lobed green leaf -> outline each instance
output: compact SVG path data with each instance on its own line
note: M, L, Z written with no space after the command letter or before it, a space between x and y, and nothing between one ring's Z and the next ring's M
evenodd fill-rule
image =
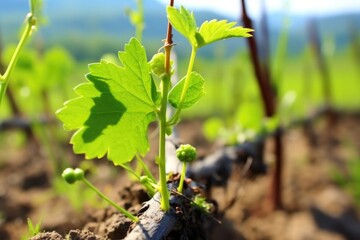
M81 84L74 91L80 96L65 103L64 107L57 112L58 118L64 123L64 127L69 130L77 130L74 134L71 139L75 153L84 153L87 159L96 158L100 158L107 154L108 158L116 165L118 165L131 160L137 152L143 155L148 151L149 147L147 136L147 130L148 124L154 120L156 116L154 111L156 107L157 93L152 80L145 50L135 38L132 38L129 43L125 46L125 51L119 53L119 57L124 67L120 67L114 64L104 61L89 65L90 72L86 77L89 82Z
M174 7L168 6L167 9L167 16L170 22L174 28L186 38L187 38L191 45L194 46L198 43L195 36L197 31L197 26L195 18L192 12L189 11L182 6L181 6L179 10L178 9Z
M190 76L190 84L185 96L182 107L183 109L189 108L195 104L205 93L204 88L204 80L202 76L196 72L192 72ZM183 87L185 82L185 77L179 81L170 91L169 94L169 98L168 98L170 103L173 107L178 108L180 101L181 96Z
M181 6L179 10L174 7L169 6L167 9L167 16L170 22L174 28L186 38L187 38L192 47L199 48L214 42L225 39L235 37L249 37L253 36L249 33L254 30L239 26L235 26L237 22L229 22L226 20L217 20L205 21L198 29L193 13Z
M209 21L205 21L201 26L199 30L199 34L197 35L198 47L200 48L201 47L217 41L229 38L238 37L249 37L253 36L249 33L253 31L253 30L248 28L244 28L240 26L234 27L236 24L236 22L229 22L226 20L213 20Z

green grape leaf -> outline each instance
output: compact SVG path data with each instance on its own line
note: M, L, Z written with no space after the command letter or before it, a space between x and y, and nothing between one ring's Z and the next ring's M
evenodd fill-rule
M167 16L172 26L189 41L192 46L196 46L197 42L195 35L196 35L197 30L197 26L196 21L192 12L189 11L182 6L181 5L180 10L174 7L168 6L167 9Z
M202 76L196 72L191 72L190 77L189 87L186 93L183 103L182 108L184 109L189 108L192 106L205 94L204 89L204 80ZM178 108L182 92L183 87L185 82L185 77L182 79L170 90L168 99L170 103L173 107Z
M65 129L72 130L77 130L74 134L71 139L75 153L84 153L87 159L96 158L100 158L107 154L107 157L117 165L131 160L136 153L146 154L149 149L149 145L147 137L147 130L148 124L154 120L156 116L154 111L156 107L157 93L151 78L145 50L138 40L133 37L125 47L125 51L119 53L119 57L123 65L123 67L104 61L89 65L90 74L85 75L89 82L81 84L74 91L80 96L65 103L64 107L57 112L57 116L64 124Z
M221 40L234 37L249 37L253 36L249 33L253 31L252 29L236 26L235 28L236 22L229 22L226 20L216 20L206 21L202 24L200 28L197 27L196 20L192 12L181 6L179 10L174 7L168 6L167 9L167 15L168 19L174 28L188 40L192 47L196 48L200 48L211 43Z
M209 21L205 21L201 26L198 32L197 36L198 48L207 45L216 41L234 37L250 37L253 36L249 33L253 31L253 30L248 28L244 28L240 26L234 27L236 24L236 22L229 22L226 20L213 20Z

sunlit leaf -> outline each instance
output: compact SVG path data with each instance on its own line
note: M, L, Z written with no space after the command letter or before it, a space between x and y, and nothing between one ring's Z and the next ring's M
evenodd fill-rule
M252 29L246 28L239 26L234 27L236 24L236 22L227 22L227 20L222 20L220 21L216 20L212 20L210 21L205 21L201 26L199 30L199 34L197 38L199 48L214 42L217 41L229 38L238 37L248 37L253 36L249 33L253 31Z
M184 98L183 104L182 107L184 109L189 108L192 106L205 94L204 89L204 80L201 75L195 72L192 72L190 76L190 80L189 87ZM185 77L177 83L171 90L169 93L169 101L172 106L176 108L179 106L180 99L181 97L182 91L185 81Z
M174 7L168 6L167 9L167 16L170 22L175 29L185 37L187 38L191 45L195 46L197 43L195 36L197 29L196 21L192 12L188 11L188 10L181 6L179 10L178 9Z
M177 8L168 6L167 9L167 16L170 22L175 29L185 37L194 48L199 48L214 42L225 39L229 38L238 37L250 37L253 30L248 28L244 28L240 26L235 26L237 22L229 22L226 20L217 20L205 21L198 29L193 13L181 6L179 10Z
M155 106L154 102L156 97L149 67L146 56L145 50L134 37L125 47L125 52L120 52L119 57L124 67L120 67L114 64L103 61L89 65L90 72L86 77L89 82L79 85L75 90L79 97L66 103L64 107L57 112L59 119L64 123L64 127L69 130L77 130L71 139L75 153L84 153L87 159L96 158L100 158L107 154L108 158L116 164L121 164L132 159L137 152L144 154L148 151L149 147L147 136L147 130L148 124L154 120L155 116L154 110Z

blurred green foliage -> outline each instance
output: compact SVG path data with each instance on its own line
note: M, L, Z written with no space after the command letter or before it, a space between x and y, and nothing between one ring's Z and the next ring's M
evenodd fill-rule
M200 117L204 118L217 117L217 120L208 120L212 122L205 125L205 132L211 139L215 138L214 131L219 130L218 136L224 136L225 128L235 129L234 125L241 127L239 131L243 133L250 129L256 133L263 130L265 125L262 104L256 81L249 58L243 53L239 53L228 59L221 57L212 61L205 59L195 67L202 71L205 79L207 79L205 87L206 94L192 110L185 112L187 117ZM278 114L276 118L271 120L272 124L281 123L286 125L294 120L306 117L324 104L321 81L322 75L310 50L306 48L301 56L286 58L281 68L281 79L276 81L278 94ZM336 55L325 55L330 73L331 86L333 93L332 106L337 109L348 110L355 110L360 108L360 95L358 91L360 87L360 74L357 67L358 63L354 57L353 49L350 45L346 50ZM234 136L228 136L230 142L234 141ZM222 120L222 128L218 122ZM211 130L210 125L215 125Z
M251 129L257 132L261 130L264 123L262 111L262 104L250 61L246 53L239 52L228 58L222 55L222 45L218 45L217 59L213 60L203 58L195 64L195 69L202 72L206 80L205 87L206 94L193 109L184 112L186 118L218 116L216 128L220 129L219 121L223 121L222 126L230 126L240 122L243 129ZM85 65L75 61L71 53L60 47L54 47L44 52L27 49L23 52L19 60L18 70L14 73L10 86L14 91L21 107L28 117L37 117L45 111L44 102L42 92L47 91L49 98L48 103L52 113L61 106L64 100L69 98L73 93L72 88L82 81L83 77L87 70ZM301 56L289 58L285 60L281 69L281 81L278 81L279 117L283 123L288 123L295 119L302 117L322 105L323 101L321 86L321 74L317 68L316 62L309 49L305 49ZM327 56L333 90L333 105L337 108L350 110L358 108L360 104L360 95L358 94L360 73L350 45L345 51L333 56ZM0 111L2 118L10 115L10 109L6 103ZM12 46L5 48L4 61L8 61L13 48ZM186 61L179 59L179 71L183 72ZM110 58L114 56L103 53ZM215 133L210 133L213 137Z
M71 54L61 47L53 47L44 52L32 49L25 49L21 55L18 62L18 67L12 76L10 87L13 91L18 104L25 115L32 118L39 117L39 114L51 110L47 114L52 114L58 108L71 92L72 85L70 81L74 73L75 68L77 67ZM15 46L8 46L4 51L4 56L3 56L5 64L9 61ZM9 107L4 105L4 109L0 109L0 117L10 113ZM44 99L46 94L49 99ZM51 109L46 109L48 107Z

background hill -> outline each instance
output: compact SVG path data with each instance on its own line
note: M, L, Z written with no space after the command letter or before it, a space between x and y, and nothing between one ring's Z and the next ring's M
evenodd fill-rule
M92 59L96 60L106 52L117 52L134 33L134 29L131 25L125 13L126 7L135 8L135 1L108 0L104 1L86 0L63 0L59 1L45 1L43 14L46 20L46 24L41 26L36 38L46 46L61 45L67 48L78 60ZM350 31L360 32L360 17L358 13L315 18L321 31L322 37L332 40L337 51L343 50L350 42ZM19 29L28 10L28 0L2 0L0 4L0 24L1 38L6 43L17 41ZM144 35L144 42L147 47L155 51L161 46L161 40L165 37L166 25L165 10L162 4L153 0L145 0L144 4L146 24ZM307 34L308 16L290 16L290 37L288 53L295 54L302 52L307 41ZM274 49L279 35L283 28L284 13L273 13L268 16L271 44L272 49ZM245 44L243 40L231 40L224 46L220 43L214 46L222 45L222 49L228 54L234 52L234 49L241 50ZM216 19L229 18L226 16L222 16L209 12L194 12L199 23L207 19ZM187 47L187 43L182 38L175 35L178 47ZM204 57L214 54L214 48L206 48L201 53ZM255 24L255 28L258 39L262 38L258 20Z

